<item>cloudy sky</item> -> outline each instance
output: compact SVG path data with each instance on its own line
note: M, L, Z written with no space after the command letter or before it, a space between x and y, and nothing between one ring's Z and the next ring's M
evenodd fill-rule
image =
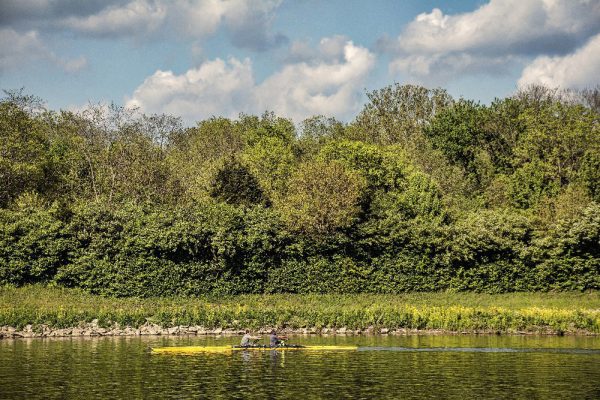
M396 82L447 88L451 94L487 102L514 92L521 84L540 83L556 87L588 87L600 84L600 0L460 0L452 1L406 0L80 0L0 0L0 89L22 88L48 101L49 108L79 109L89 102L112 102L139 107L147 113L169 113L183 117L188 123L215 115L234 117L241 112L257 114L269 110L298 121L317 113L350 121L365 101L365 92Z

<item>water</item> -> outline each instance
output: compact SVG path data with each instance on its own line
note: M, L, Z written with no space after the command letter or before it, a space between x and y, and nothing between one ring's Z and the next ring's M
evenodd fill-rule
M291 341L304 344L357 344L362 347L357 351L331 352L279 351L236 352L232 354L153 355L148 352L148 347L174 345L214 345L235 343L239 338L212 338L196 337L25 339L0 341L0 399L79 399L102 398L186 399L191 398L276 399L328 399L351 398L360 399L435 398L544 399L551 398L600 399L600 337L442 336L374 337L314 337L296 336Z

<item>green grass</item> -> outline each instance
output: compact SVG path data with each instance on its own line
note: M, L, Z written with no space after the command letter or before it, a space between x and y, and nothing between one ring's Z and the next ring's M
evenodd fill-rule
M584 333L600 333L600 292L518 293L492 295L475 293L412 293L401 295L243 295L224 298L109 298L92 295L80 290L35 285L18 288L8 286L0 288L0 326L22 327L28 324L37 325L45 324L57 328L77 326L80 322L90 322L96 318L102 326L120 325L138 327L147 321L167 327L181 325L198 325L207 328L253 328L270 327L304 328L345 327L349 329L364 329L370 326L378 328L439 329L453 331L464 331Z

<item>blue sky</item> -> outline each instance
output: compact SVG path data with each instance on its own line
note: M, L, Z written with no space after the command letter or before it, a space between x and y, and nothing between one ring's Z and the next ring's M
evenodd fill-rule
M3 0L0 4L0 89L22 88L47 100L49 108L81 109L89 102L112 102L137 107L148 113L167 113L181 116L189 123L215 115L234 117L240 112L257 114L269 109L296 121L320 113L350 121L365 103L365 92L397 82L447 88L454 97L462 96L484 102L513 93L519 86L536 83L557 87L588 87L600 84L600 0L465 0L459 1L251 0Z

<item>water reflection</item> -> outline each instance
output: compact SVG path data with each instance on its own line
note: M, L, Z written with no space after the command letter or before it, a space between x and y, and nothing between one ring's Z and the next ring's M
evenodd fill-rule
M364 346L357 349L357 351L385 351L408 352L450 352L473 353L552 353L575 354L600 354L600 349L583 349L567 348L563 349L559 348L507 348L455 347L416 348L404 347L397 347L393 346L389 347Z
M192 356L152 355L147 351L151 346L186 345L216 345L237 343L240 338L163 337L145 338L41 339L0 341L0 399L52 398L153 398L170 399L193 398L301 399L343 398L600 398L600 338L590 337L425 336L387 337L338 337L295 337L293 341L304 344L360 345L359 351L342 352L264 351L242 351L231 354L200 354Z

